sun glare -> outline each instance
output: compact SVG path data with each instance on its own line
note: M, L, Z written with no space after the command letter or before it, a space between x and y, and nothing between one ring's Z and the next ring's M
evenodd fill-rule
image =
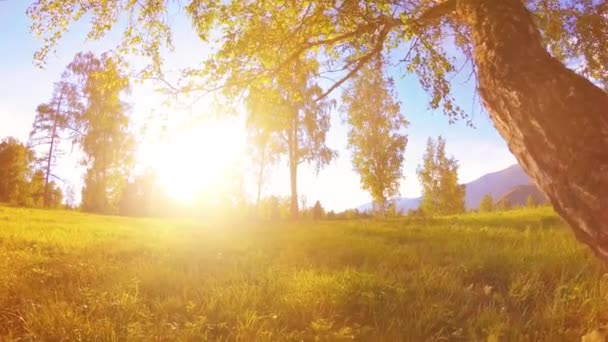
M180 129L170 135L168 140L152 143L158 147L149 152L148 164L155 170L159 184L171 198L185 204L192 203L205 197L209 198L218 194L226 184L228 175L234 170L244 148L244 142L242 128L232 120L208 120L189 127Z

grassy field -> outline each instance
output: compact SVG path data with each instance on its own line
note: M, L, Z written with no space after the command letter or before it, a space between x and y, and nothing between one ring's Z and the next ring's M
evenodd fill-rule
M579 340L588 331L608 325L608 279L601 266L549 209L525 210L503 213L445 218L433 221L341 221L286 223L227 223L102 217L70 212L0 208L0 339L94 341L212 340L267 341L287 340L436 341L534 340L539 341Z

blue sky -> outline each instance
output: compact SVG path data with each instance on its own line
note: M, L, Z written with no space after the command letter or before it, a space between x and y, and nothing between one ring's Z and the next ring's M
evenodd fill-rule
M117 41L117 35L112 33L101 42L86 41L86 23L80 23L72 27L57 49L57 53L49 56L45 70L33 66L33 54L41 44L29 31L29 20L25 14L28 1L1 1L0 6L0 43L3 48L0 54L0 137L13 136L25 141L31 128L36 106L50 98L53 86L66 66L78 51L101 52L114 46ZM409 141L405 155L404 176L401 187L401 195L405 197L420 195L420 187L416 178L415 169L421 160L427 138L442 135L447 138L447 151L460 162L460 181L468 182L486 173L502 169L516 162L489 119L477 106L473 119L476 129L468 128L463 121L450 125L442 113L429 111L427 107L427 97L413 77L403 78L398 69L391 69L391 75L396 79L396 89L404 111L410 124L407 130ZM332 118L332 125L327 144L338 151L339 157L317 175L309 168L303 167L300 172L299 183L300 193L305 195L310 206L318 199L328 209L340 210L357 206L370 200L370 196L361 189L358 176L352 170L349 153L346 149L346 129L342 124L341 114L336 111ZM194 64L205 54L206 49L193 33L186 20L176 21L175 30L175 52L167 57L171 68ZM154 93L152 84L135 84L128 100L132 105L131 114L136 125L142 125L153 111L161 106L160 96ZM82 168L77 167L77 153L67 154L58 170L58 174L78 188L82 181ZM468 111L473 107L473 82L465 83L466 74L454 80L454 93L458 102ZM272 184L265 190L266 194L287 194L289 187L287 166L283 163L272 174ZM169 116L178 120L183 113L169 111ZM205 104L201 103L192 110L205 111Z

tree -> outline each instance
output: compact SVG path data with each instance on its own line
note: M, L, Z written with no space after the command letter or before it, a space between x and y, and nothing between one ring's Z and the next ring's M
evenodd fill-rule
M67 209L72 209L76 208L76 190L74 185L70 183L66 186L65 195L65 205Z
M125 113L128 106L120 99L121 95L129 89L129 81L127 76L123 74L116 62L106 54L98 58L91 53L78 53L68 67L68 77L74 78L82 104L83 111L78 117L77 121L78 129L82 134L77 141L80 145L85 155L83 162L87 167L84 186L82 192L82 208L86 211L102 213L111 213L116 212L121 192L126 182L128 172L133 161L132 154L134 140L129 131L129 118Z
M181 89L206 91L213 87L244 88L256 80L263 82L284 68L288 61L304 55L320 59L325 67L317 75L326 78L334 75L335 82L328 85L321 97L337 89L375 56L400 49L406 51L398 57L406 72L417 75L422 88L429 93L431 108L443 110L451 120L467 115L452 101L450 81L456 73L466 69L474 75L480 97L493 122L522 166L547 196L558 213L569 223L578 239L587 244L601 259L608 260L608 213L605 209L605 195L608 183L608 144L605 133L607 129L608 94L599 87L608 85L608 42L605 38L607 5L602 1L574 0L511 0L377 1L312 2L303 0L257 2L197 0L189 2L185 9L201 39L206 41L221 35L222 42L201 69L190 69L185 73L188 83ZM148 75L161 75L162 49L171 43L170 19L166 14L168 3L123 0L94 2L74 0L67 6L57 6L55 0L36 0L27 11L33 22L32 31L44 38L44 44L34 57L41 64L70 25L86 14L91 16L92 27L89 36L98 39L111 29L125 15L135 19L127 23L119 51L140 53L153 61L146 70ZM565 67L564 62L580 61L577 73ZM445 37L453 37L454 48L444 48ZM468 68L457 67L463 60L471 63Z
M324 218L325 216L325 211L318 200L317 200L314 205L312 209L312 216L314 220L320 220Z
M48 206L46 207L58 209L56 208L61 208L63 199L63 193L61 189L55 182L56 181L51 181L49 184L49 200L47 205Z
M390 202L387 208L386 215L386 216L391 217L397 217L402 215L402 212L398 209L396 201L390 201Z
M403 174L403 156L407 143L407 136L401 133L408 123L401 112L400 105L395 99L393 79L384 79L381 63L379 59L374 63L361 70L359 75L354 79L350 88L344 92L342 99L344 106L343 110L347 113L349 126L348 139L348 146L353 152L352 162L355 170L360 176L362 188L370 193L374 202L374 206L382 217L386 214L387 204L389 199L399 194L399 187Z
M479 210L481 212L490 212L494 210L494 203L493 198L491 194L488 194L483 197L481 203L480 201Z
M30 167L34 160L34 153L25 145L21 143L15 138L9 137L0 140L0 202L4 202L19 205L26 205L30 196L29 185L31 175L31 171Z
M169 201L164 192L158 185L156 174L150 170L140 175L135 176L132 180L127 183L122 192L118 204L118 214L126 216L158 216L166 213Z
M37 207L41 207L46 206L45 201L46 197L45 192L46 194L45 179L45 174L43 170L38 170L34 172L31 178L29 186L29 192L31 201L30 205ZM47 198L50 199L50 197Z
M261 206L263 214L263 218L271 220L277 220L282 219L288 217L290 208L290 200L287 198L280 198L274 195L269 197L261 199Z
M513 207L513 206L509 198L505 198L500 201L499 208L503 211L508 211L512 209Z
M277 220L281 218L280 205L279 199L275 196L271 196L268 200L268 218L271 220Z
M432 138L428 138L426 151L423 157L423 164L418 167L417 172L422 188L423 193L421 205L421 209L428 214L439 215L447 215L463 213L465 210L465 186L458 183L458 162L452 157L448 158L445 149L446 141L439 135L436 145Z
M344 217L348 220L352 220L361 218L362 215L361 214L358 209L348 209L344 211Z
M58 146L61 140L71 137L75 140L75 135L78 131L74 129L79 112L81 109L78 102L76 85L63 80L55 84L55 88L51 100L47 103L41 104L37 108L32 130L30 134L30 146L48 146L46 151L39 160L42 164L44 168L44 188L43 203L45 207L51 206L51 195L52 189L50 185L51 177L54 177L52 170L61 151ZM64 136L67 130L71 135Z
M284 73L273 82L251 87L247 101L247 106L250 112L249 127L262 130L272 142L272 155L275 159L278 153L286 153L289 167L291 196L290 201L290 216L295 219L299 213L298 204L297 179L299 165L306 162L314 164L317 172L331 161L336 153L325 145L326 134L330 126L329 111L333 105L333 101L314 101L322 91L320 87L309 81L317 68L317 63L312 61L297 61L289 71ZM282 145L275 145L278 141Z
M300 209L303 213L304 212L308 209L307 201L307 197L304 195L300 195Z
M276 163L282 152L283 146L277 135L267 129L254 120L255 116L250 116L248 123L248 142L249 152L256 179L256 200L255 204L258 217L261 215L261 205L262 193L269 169L269 167Z
M537 205L535 198L531 195L530 194L527 198L526 202L526 206L529 208L535 208Z

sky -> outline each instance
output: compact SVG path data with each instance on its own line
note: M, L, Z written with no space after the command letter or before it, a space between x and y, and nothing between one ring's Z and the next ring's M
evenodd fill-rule
M37 105L50 99L54 83L60 79L60 75L76 53L83 51L103 52L114 47L118 41L118 32L112 32L101 41L86 41L87 26L85 21L72 26L57 48L57 52L49 56L44 70L33 64L33 54L42 44L29 30L30 21L25 12L28 1L10 0L0 2L0 104L0 137L13 136L25 142L31 129ZM407 128L408 144L405 152L404 175L400 190L402 197L417 197L422 192L414 170L421 162L428 137L444 136L447 141L446 151L460 162L459 179L463 184L488 173L498 171L517 162L485 113L481 112L478 104L474 109L474 82L466 82L466 72L453 81L454 96L464 109L473 114L474 130L461 121L451 125L442 113L430 111L427 105L427 96L413 76L404 77L400 68L390 68L389 73L396 81L395 88L409 124ZM327 210L340 210L356 207L372 200L361 188L359 178L353 170L346 144L347 129L343 123L343 115L336 110L332 115L332 126L327 138L327 145L338 151L338 158L317 174L311 167L301 167L298 180L299 193L305 197L309 207L318 199ZM174 126L181 126L189 116L209 115L210 102L203 100L190 107L163 107L163 96L153 91L159 86L149 82L134 84L128 99L134 129L139 130L163 112ZM181 20L178 12L173 26L175 51L166 56L168 70L177 70L181 67L194 65L201 61L208 52L206 46L196 37L187 20ZM150 164L152 159L164 165L198 157L192 176L209 168L205 160L206 155L218 156L222 153L210 153L210 146L196 150L172 151L170 160L159 160L159 151L164 142L152 139L148 131L147 138L140 141L139 166ZM85 170L78 165L79 153L68 145L66 154L56 172L64 181L64 187L70 184L79 191ZM289 195L289 177L287 165L283 161L270 175L271 182L264 190L265 195ZM185 134L180 146L213 145L200 138L201 134ZM174 166L170 176L180 173L179 167ZM243 124L238 120L230 121L236 128ZM245 145L244 136L240 136L239 145Z

